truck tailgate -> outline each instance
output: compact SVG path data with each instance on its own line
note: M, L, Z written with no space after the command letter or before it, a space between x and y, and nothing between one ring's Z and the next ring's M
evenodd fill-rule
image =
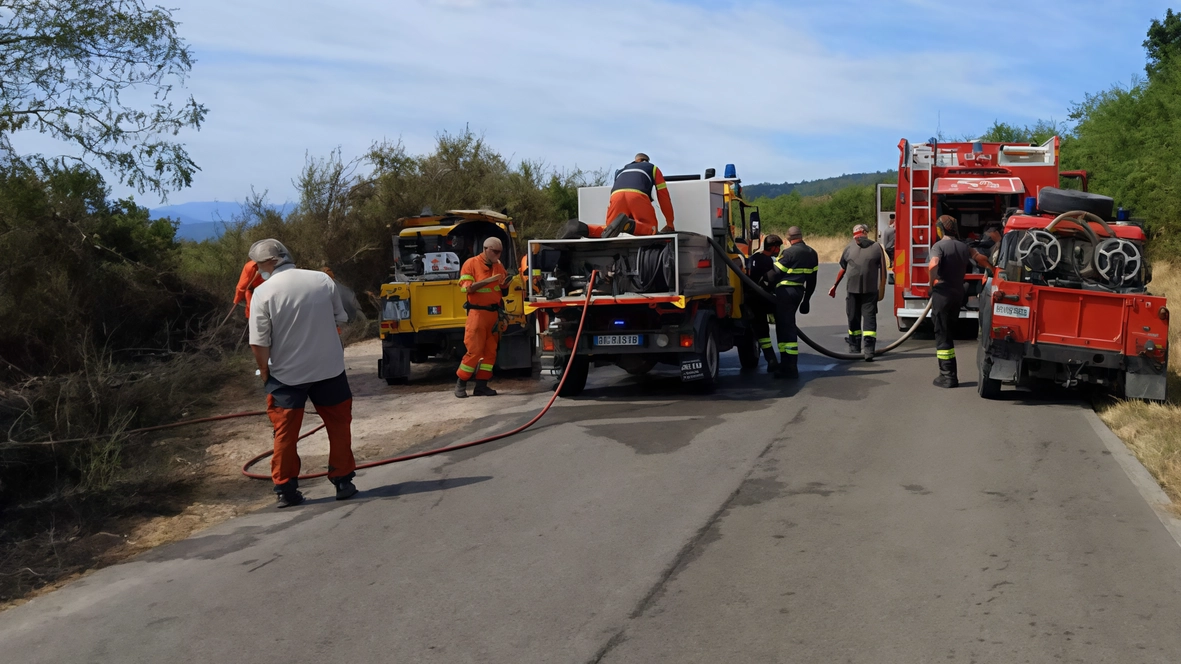
M1034 343L1051 343L1121 352L1125 346L1123 337L1126 326L1126 298L1119 295L1071 289L1039 288L1033 290L1038 301L1032 309L1035 313L1034 328Z

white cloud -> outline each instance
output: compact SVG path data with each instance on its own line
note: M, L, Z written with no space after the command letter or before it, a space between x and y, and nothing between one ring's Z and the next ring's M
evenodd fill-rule
M1025 119L1064 113L1056 78L1073 66L1087 68L1091 51L1076 46L1111 26L1070 19L1070 34L1035 28L1065 7L1080 13L1113 10L1098 4L1058 2L1035 8L1009 0L969 6L914 0L904 3L834 1L826 3L676 3L663 0L611 0L576 2L514 0L282 1L181 0L178 16L199 60L191 81L192 92L211 109L205 129L183 136L204 172L175 200L241 199L252 184L283 200L307 150L319 156L340 145L346 154L360 154L374 139L401 137L412 151L429 150L436 132L470 126L506 155L544 160L558 167L616 166L641 148L668 172L691 172L733 161L748 181L791 179L894 166L898 137L933 134L938 117L949 132L977 130L995 118Z

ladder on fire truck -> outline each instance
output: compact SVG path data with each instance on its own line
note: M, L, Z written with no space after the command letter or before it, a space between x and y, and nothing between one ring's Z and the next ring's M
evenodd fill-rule
M909 212L909 228L908 249L910 278L908 283L911 285L928 283L929 277L927 266L929 262L929 252L932 242L933 232L930 209L931 204L932 172L935 160L935 152L933 146L927 144L911 145L910 156L910 176L908 180L907 199L910 203Z

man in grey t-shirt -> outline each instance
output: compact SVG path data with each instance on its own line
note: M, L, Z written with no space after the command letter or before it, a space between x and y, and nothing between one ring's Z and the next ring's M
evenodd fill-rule
M249 255L266 281L254 290L249 327L250 344L267 392L267 412L274 426L274 451L271 471L279 508L300 504L305 499L298 489L301 461L296 450L307 400L311 400L325 426L329 440L328 479L336 486L336 500L346 499L358 493L352 481L356 464L351 448L351 414L352 396L345 372L343 349L336 327L348 318L332 278L323 272L297 269L286 247L273 238L252 244Z
M868 227L862 223L853 227L853 239L843 252L839 262L840 268L835 281L829 292L829 297L835 297L837 287L844 277L848 275L846 303L848 322L848 335L846 339L851 354L862 353L865 361L873 361L876 342L876 319L879 290L884 268L882 246L868 239Z

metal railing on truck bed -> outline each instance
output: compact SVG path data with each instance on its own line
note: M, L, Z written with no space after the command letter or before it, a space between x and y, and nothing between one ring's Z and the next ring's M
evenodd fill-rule
M726 266L717 260L707 237L694 233L680 232L653 236L631 236L606 239L534 240L529 243L529 271L531 282L527 307L531 310L585 305L585 285L592 271L598 271L600 277L594 288L591 305L615 304L670 303L682 306L689 299L733 292Z

